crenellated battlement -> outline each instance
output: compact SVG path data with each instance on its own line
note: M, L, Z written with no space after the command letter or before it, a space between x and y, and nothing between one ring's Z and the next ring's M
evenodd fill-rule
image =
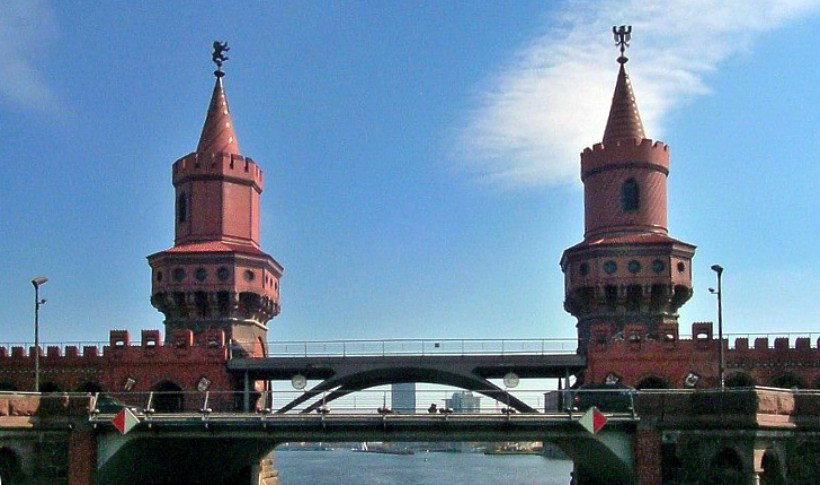
M713 332L713 322L693 322L691 338L679 338L677 324L661 324L657 335L647 335L645 326L638 324L624 324L624 331L612 336L611 326L603 323L590 325L591 343L590 351L602 351L612 347L626 347L634 351L656 346L660 346L667 350L682 348L690 350L716 349L717 337ZM809 337L796 337L793 344L789 337L775 337L772 345L768 337L754 337L753 346L749 347L749 337L736 337L730 346L730 339L724 337L724 348L727 352L741 354L750 357L756 355L767 356L785 352L812 352L820 358L820 336L813 343Z
M175 161L172 170L172 177L174 186L192 179L203 178L227 178L239 181L254 186L260 193L264 185L264 177L263 172L251 158L235 154L221 153L204 154L193 152Z
M718 339L714 334L712 322L694 322L692 326L692 336L688 338L679 338L676 325L661 325L657 334L647 335L643 325L624 325L623 331L613 335L610 325L594 324L590 326L590 341L587 349L588 363L587 379L591 382L600 382L607 374L612 373L623 378L625 384L634 386L649 374L663 379L672 387L680 387L685 384L684 379L690 372L706 380L708 385L716 385L719 358ZM732 340L723 338L726 379L739 378L742 383L782 387L784 382L798 382L803 388L820 384L820 337L813 341L811 337L801 336L796 338L778 337L771 340L767 337L755 337L751 346L748 337L739 337Z
M624 139L608 145L598 143L585 149L581 154L581 164L582 180L588 176L599 172L606 166L640 166L644 165L667 174L669 167L669 146L662 142L649 139Z
M176 329L167 341L163 341L160 330L142 330L140 342L132 342L128 330L111 330L108 342L91 345L49 345L39 351L41 389L49 391L97 392L103 390L150 391L159 383L166 381L177 383L182 389L193 390L203 375L220 390L229 390L234 387L225 367L231 355L230 345L223 330L211 328L195 333L189 329ZM15 346L0 346L0 385L3 389L20 390L32 390L34 385L34 365L35 349Z
M210 358L215 357L226 358L229 350L224 331L220 329L210 329L196 334L188 329L177 329L172 333L171 340L167 343L163 341L159 330L143 330L140 343L132 343L128 330L110 330L108 345L76 345L72 344L60 345L47 345L40 353L41 367L53 366L102 363L113 358L122 359L154 361L169 356L178 358L184 355L190 356L201 355ZM15 345L10 347L0 346L0 360L0 366L10 363L33 364L36 349L32 346L27 349L23 346Z

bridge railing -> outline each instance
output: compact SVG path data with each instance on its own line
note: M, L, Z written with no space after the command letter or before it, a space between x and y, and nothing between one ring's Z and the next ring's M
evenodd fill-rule
M436 389L397 390L387 389L371 389L356 392L336 399L332 392L313 393L308 400L291 410L288 414L311 413L361 414L450 414L454 413L481 414L516 413L513 405L516 399L540 413L576 413L594 405L603 410L621 413L633 413L636 391L629 389L607 390L511 390L489 389L484 392ZM94 394L93 409L96 415L116 414L126 407L138 415L166 414L263 413L273 414L295 400L305 395L304 391L275 391L251 391L248 396L248 411L244 411L246 395L241 391L223 391L109 392Z
M577 339L563 338L553 339L392 339L378 340L374 339L352 340L304 341L276 341L268 342L267 352L269 356L282 357L340 356L345 357L367 356L436 355L529 355L568 354L575 353L577 348Z

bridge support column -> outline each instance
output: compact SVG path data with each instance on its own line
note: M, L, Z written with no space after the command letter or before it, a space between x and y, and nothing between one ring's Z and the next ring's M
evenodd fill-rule
M260 461L259 464L254 467L254 473L252 473L252 480L256 477L256 481L251 481L253 485L279 485L278 472L275 466L275 462L273 452L271 452Z
M243 409L246 413L250 411L250 388L249 375L246 370L244 374L243 399Z
M656 429L651 428L639 427L636 433L634 446L635 450L635 474L638 485L662 485L661 433Z
M97 459L97 451L96 440L92 430L80 429L70 434L68 438L68 485L86 485L94 482L93 476L96 469Z

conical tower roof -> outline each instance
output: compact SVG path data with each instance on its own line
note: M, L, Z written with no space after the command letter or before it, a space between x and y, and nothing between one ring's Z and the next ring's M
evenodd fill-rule
M217 153L240 154L239 144L231 117L222 81L222 76L217 75L212 96L197 149L197 153Z
M603 138L603 144L606 145L622 139L644 139L645 135L629 77L624 68L625 57L621 64L614 92L610 111Z

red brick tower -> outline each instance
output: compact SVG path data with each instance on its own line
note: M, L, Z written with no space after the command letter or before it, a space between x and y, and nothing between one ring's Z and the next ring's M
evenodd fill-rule
M227 337L246 352L255 355L263 354L268 321L279 313L279 279L283 270L281 265L259 248L259 197L263 187L263 172L252 159L241 156L222 81L223 72L217 68L214 89L197 150L173 163L172 178L175 189L175 244L172 248L150 255L148 261L152 269L152 304L165 315L166 341L171 339L175 329L190 329L197 335L210 328L224 329Z
M628 75L625 70L626 59L622 50L619 70L610 112L602 142L584 150L581 156L581 177L584 184L585 218L584 241L564 251L560 264L565 276L565 309L578 319L579 351L585 352L590 326L597 323L608 324L612 335L622 334L627 338L658 338L660 333L677 332L677 309L692 296L690 263L696 247L671 238L667 229L667 180L669 165L668 145L646 139Z

